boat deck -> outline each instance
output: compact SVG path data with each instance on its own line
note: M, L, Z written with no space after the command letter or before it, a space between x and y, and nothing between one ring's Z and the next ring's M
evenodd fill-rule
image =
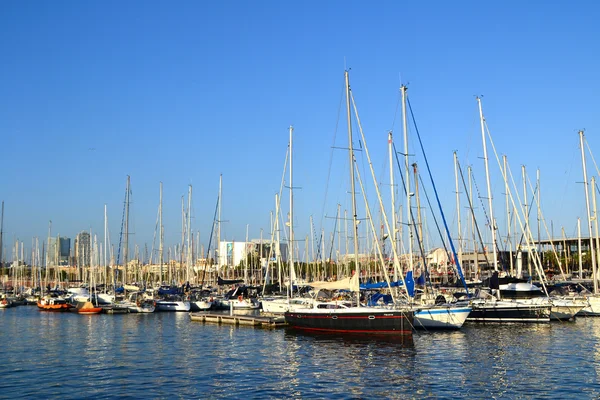
M278 328L286 326L285 318L282 316L271 316L249 315L242 315L205 312L195 312L189 314L192 321L195 321L211 323L235 325L243 325L271 329Z

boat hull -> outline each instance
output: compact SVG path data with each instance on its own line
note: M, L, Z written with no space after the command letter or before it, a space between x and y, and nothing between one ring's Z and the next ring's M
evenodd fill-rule
M193 311L207 311L211 309L213 305L213 302L208 300L198 300L196 301L190 301L190 310Z
M57 312L68 311L72 308L74 308L74 306L68 303L60 303L50 304L41 301L37 303L38 308L43 311L55 311Z
M587 304L582 310L577 313L578 316L600 316L600 296L595 295L587 296Z
M186 301L164 301L160 300L156 302L156 311L184 312L190 312L190 303Z
M389 335L412 335L412 326L414 313L410 311L386 310L381 310L361 308L355 310L349 309L333 309L329 310L311 309L297 310L285 312L285 319L287 324L296 329L315 332Z
M550 304L540 304L512 301L480 301L474 300L471 305L472 310L466 321L479 322L528 322L541 323L550 321Z
M472 310L471 307L455 307L442 305L421 309L415 312L414 319L414 327L420 329L460 329L469 316Z
M76 310L76 314L77 313L81 315L86 315L99 314L104 310L100 307L95 307L93 308L89 308Z

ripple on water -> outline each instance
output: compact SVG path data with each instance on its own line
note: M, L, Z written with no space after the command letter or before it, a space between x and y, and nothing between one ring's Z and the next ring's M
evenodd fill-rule
M533 325L467 325L457 332L417 332L410 341L306 334L290 330L264 330L245 327L221 326L192 322L186 313L81 316L68 313L44 313L33 307L17 307L0 311L0 349L3 396L10 398L20 397L78 399L85 397L102 398L239 398L346 399L369 398L600 398L600 319L580 319L573 323Z

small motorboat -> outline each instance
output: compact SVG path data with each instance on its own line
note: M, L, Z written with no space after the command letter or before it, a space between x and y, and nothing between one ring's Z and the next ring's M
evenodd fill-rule
M45 296L38 301L37 305L40 310L47 311L67 311L74 307L67 302L64 298L58 297Z
M5 296L3 296L0 300L0 309L3 308L8 308L12 306L12 301Z

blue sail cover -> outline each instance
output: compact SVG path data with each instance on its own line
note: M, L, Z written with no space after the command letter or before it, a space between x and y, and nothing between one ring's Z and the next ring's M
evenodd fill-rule
M415 281L414 283L413 275L413 271L408 271L405 280L406 284L406 288L410 297L414 297Z
M416 284L423 286L426 282L425 277L425 272L422 272L420 276L416 278Z
M387 288L388 286L387 282L376 282L374 283L364 283L359 285L359 286L361 290L378 289ZM393 287L398 287L403 285L401 281L397 281L395 282L390 282L390 286Z
M374 283L366 283L360 284L360 289L363 290L376 289L380 289L387 288L388 286L387 282L378 282ZM411 297L414 297L414 293L415 283L413 279L412 271L408 271L405 280L408 292ZM390 282L390 287L398 287L403 286L402 281L397 281L393 282Z

